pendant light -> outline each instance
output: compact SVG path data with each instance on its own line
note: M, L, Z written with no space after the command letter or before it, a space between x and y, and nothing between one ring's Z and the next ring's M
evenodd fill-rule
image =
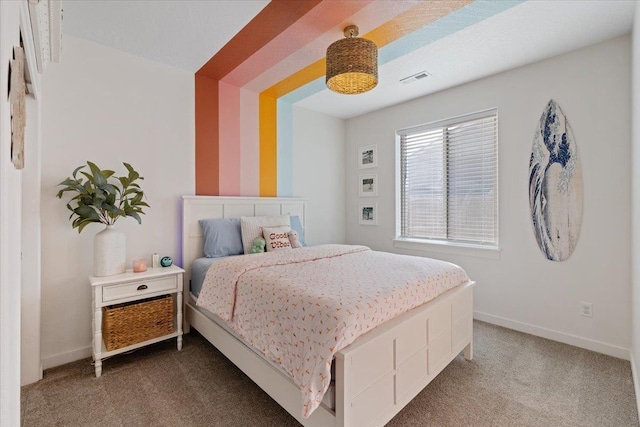
M378 53L376 44L369 40L357 37L359 33L357 26L351 25L344 29L345 38L332 43L327 49L326 62L326 84L329 89L340 94L358 94L366 92L374 88L378 81Z

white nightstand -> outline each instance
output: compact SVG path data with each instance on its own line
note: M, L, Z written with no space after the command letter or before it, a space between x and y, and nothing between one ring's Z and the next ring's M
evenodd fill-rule
M95 376L100 378L102 371L102 360L108 357L171 338L177 337L177 349L182 350L182 337L183 333L182 324L182 304L183 276L184 270L173 265L169 267L149 268L146 272L134 273L129 270L122 274L104 277L90 277L90 283L92 287L92 306L93 318L92 322L93 336L93 358L95 362ZM102 336L102 307L150 298L169 294L176 294L177 298L175 329L173 333L165 335L111 351L107 351Z

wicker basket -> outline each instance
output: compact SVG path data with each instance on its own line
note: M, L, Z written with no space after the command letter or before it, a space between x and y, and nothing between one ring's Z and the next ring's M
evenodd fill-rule
M140 301L103 307L102 329L104 342L108 351L114 350L175 332L174 331L174 295L167 295Z

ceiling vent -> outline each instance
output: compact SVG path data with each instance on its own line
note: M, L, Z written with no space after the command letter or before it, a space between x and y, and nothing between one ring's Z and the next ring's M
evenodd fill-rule
M429 73L425 71L421 71L421 72L415 74L407 77L400 80L401 83L406 84L412 83L416 81L421 80L431 75Z

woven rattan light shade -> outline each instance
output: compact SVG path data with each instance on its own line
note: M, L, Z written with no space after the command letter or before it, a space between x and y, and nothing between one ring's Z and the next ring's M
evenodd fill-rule
M349 36L333 43L327 48L326 63L326 86L335 92L343 94L357 94L369 91L377 85L378 79L378 55L377 46L371 40L353 37L357 34L357 27L347 27L344 34Z

